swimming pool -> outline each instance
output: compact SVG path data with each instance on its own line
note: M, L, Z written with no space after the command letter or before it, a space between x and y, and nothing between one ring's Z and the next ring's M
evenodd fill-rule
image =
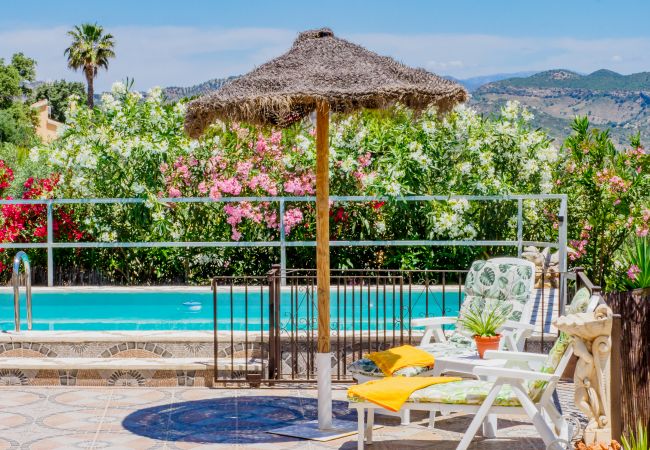
M207 288L89 289L85 288L37 289L33 290L33 330L75 330L103 331L118 330L213 330L212 292ZM331 310L331 325L342 329L374 329L383 326L384 315L388 321L387 326L391 327L400 305L399 294L384 293L380 296L373 290L370 300L365 295L361 300L358 293L348 292L343 296L332 291ZM218 329L225 331L256 331L268 329L268 295L236 290L231 294L220 296L218 306ZM446 292L444 302L442 291L429 291L427 298L422 291L410 293L411 317L422 317L426 315L440 315L444 304L446 313L453 314L458 310L459 292ZM314 319L315 299L303 296L298 299L283 289L281 294L280 319L283 324L295 323L299 327ZM13 293L4 288L0 293L0 330L13 330ZM27 330L25 302L22 292L21 303L21 329ZM407 293L402 294L403 309L408 310L409 298Z

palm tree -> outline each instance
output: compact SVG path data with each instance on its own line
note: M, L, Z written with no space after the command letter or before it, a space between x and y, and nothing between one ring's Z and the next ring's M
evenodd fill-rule
M88 87L87 92L87 104L91 109L94 105L94 88L93 83L100 67L107 69L109 58L115 57L114 47L115 43L112 34L104 34L104 28L97 24L83 23L85 24L75 26L73 30L69 31L68 35L72 37L72 43L64 52L68 59L68 66L74 70L82 69L85 76Z

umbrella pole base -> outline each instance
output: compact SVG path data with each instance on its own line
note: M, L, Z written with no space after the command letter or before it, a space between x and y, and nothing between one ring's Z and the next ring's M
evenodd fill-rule
M332 399L331 376L331 353L316 353L317 384L318 392L318 423L319 429L324 431L332 428Z
M349 436L357 432L357 423L352 421L332 419L332 400L331 377L332 368L331 359L331 353L316 353L315 359L317 372L318 392L318 420L300 422L284 427L266 431L269 433L319 441L327 441Z
M317 420L298 422L288 426L266 431L268 433L304 439L324 442L332 440L338 439L356 434L358 430L357 422L346 420L342 420L334 419L331 423L331 428L327 430L321 430ZM379 428L377 425L373 428Z

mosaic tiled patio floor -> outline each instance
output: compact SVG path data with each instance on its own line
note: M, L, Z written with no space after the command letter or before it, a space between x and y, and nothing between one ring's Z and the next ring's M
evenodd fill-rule
M316 418L315 390L311 389L265 389L225 390L197 388L99 388L5 387L0 390L0 449L192 449L196 448L219 449L356 449L356 436L323 443L309 442L270 434L263 431L301 420ZM425 428L426 416L414 414L412 426L399 426L396 419L379 416L377 422L384 426L376 432L376 440L371 449L398 449L421 448L454 449L471 419L470 415L437 419L437 428L434 432ZM499 421L499 439L487 440L476 437L472 449L544 449L543 444L528 421L522 416ZM344 390L336 390L334 411L338 418L356 420L355 414L347 410Z

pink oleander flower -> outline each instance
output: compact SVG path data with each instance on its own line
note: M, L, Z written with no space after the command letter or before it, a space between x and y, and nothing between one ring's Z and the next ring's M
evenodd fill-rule
M629 268L627 272L627 275L629 279L634 281L641 272L640 268L636 265L632 264Z
M235 228L233 228L231 236L231 239L235 241L239 241L241 238L242 234Z
M282 137L282 132L280 131L276 131L272 132L270 139L271 144L274 145L279 145L281 141Z
M169 168L168 164L166 163L161 163L159 167L161 173L165 173Z
M358 157L358 161L361 167L366 167L370 165L371 163L371 153L367 152L365 154Z
M221 192L216 184L215 184L210 188L209 193L210 198L215 199L220 199L222 196Z
M242 210L240 206L231 204L226 204L224 207L224 212L228 215L227 222L229 224L233 227L240 223L242 220Z
M219 180L215 183L218 187L221 192L237 196L241 193L242 187L238 180L233 177L223 180Z
M288 236L291 230L303 220L303 215L302 211L298 208L292 208L284 212L284 221L285 231Z
M264 173L260 173L260 174L253 176L248 183L248 187L253 190L259 188L263 190L272 196L276 196L278 193L277 186L273 181L268 174Z
M178 189L174 187L170 187L168 191L168 194L170 198L174 198L181 197L181 191Z
M644 237L648 236L650 230L649 229L648 225L643 225L645 226L638 226L636 229L636 235L639 237Z
M260 135L256 144L256 149L258 152L259 153L264 153L267 149L267 144L265 139Z
M278 220L277 213L274 211L266 211L264 215L264 220L268 228L273 229L277 229L278 227Z
M237 175L242 179L244 179L248 178L251 168L252 170L253 164L250 162L238 162L236 168Z
M206 194L208 191L207 183L204 181L203 181L198 184L198 191L202 194Z
M309 174L299 177L295 177L291 178L284 183L284 190L285 192L299 196L310 195L316 193L313 186L314 180Z

